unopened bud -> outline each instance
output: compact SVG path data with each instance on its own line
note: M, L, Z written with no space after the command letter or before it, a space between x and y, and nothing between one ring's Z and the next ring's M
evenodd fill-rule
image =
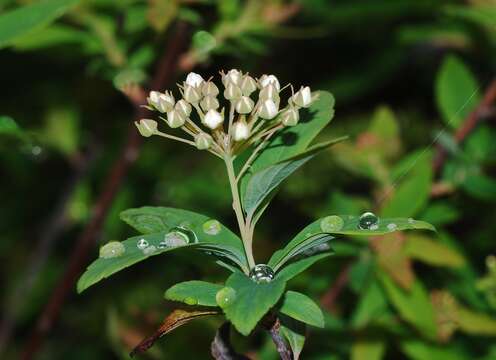
M190 116L192 109L191 105L186 101L186 100L182 99L178 101L175 106L175 110L184 117L186 118Z
M281 121L284 126L294 126L298 123L299 119L299 114L297 109L293 108L290 108L286 110L281 114Z
M200 75L196 73L192 72L190 72L187 76L185 83L190 86L195 87L195 88L200 86L204 81L203 77Z
M146 137L150 137L151 136L155 133L157 129L157 125L158 125L156 121L149 119L142 119L138 122L135 122L135 124L138 129L138 130L142 136Z
M268 120L272 119L276 116L278 112L278 108L276 104L273 100L265 100L259 110L259 114L258 115L262 118Z
M212 130L218 128L223 122L223 118L222 116L217 110L211 109L205 115L203 119L203 123Z
M259 98L263 100L273 100L274 102L278 102L280 98L279 95L278 91L274 84L269 84L263 88L262 89L259 94Z
M241 120L236 122L232 125L232 134L233 138L235 141L239 141L248 139L250 132L249 128L245 121Z
M259 83L262 88L268 86L266 85L273 84L279 92L280 89L280 84L277 78L273 75L269 75L263 74L259 79Z
M212 144L213 140L211 136L207 133L201 132L195 136L195 141L196 147L200 150L205 150L209 148Z
M205 96L200 103L201 108L205 111L208 111L212 109L216 110L220 106L218 101L216 97L212 96Z
M242 80L240 86L243 95L248 96L254 92L257 88L257 86L256 82L251 76L247 75L245 75Z
M218 88L213 82L209 81L207 82L205 82L202 86L202 92L204 96L216 96L219 94L219 90Z
M239 86L241 82L242 78L242 74L239 70L233 69L232 69L227 72L227 74L222 77L223 84L227 87L228 83L232 83Z
M225 99L230 100L235 100L241 97L242 95L241 90L238 86L231 82L230 82L226 85L226 89L224 91L224 95Z
M304 87L301 87L299 91L292 96L292 102L298 106L306 108L307 107L309 107L312 101L312 97L310 88L308 86Z
M148 104L157 110L163 113L171 110L174 106L175 101L173 96L170 92L162 93L155 91L151 91L148 98L147 97Z
M184 96L183 94L184 99L190 103L197 103L201 98L201 94L200 89L186 84L184 88Z
M167 113L167 124L172 128L177 128L183 126L186 120L186 119L180 112L176 110L173 110Z
M254 101L250 98L246 96L243 96L237 100L235 104L235 110L240 114L247 114L251 112L253 110L254 106Z

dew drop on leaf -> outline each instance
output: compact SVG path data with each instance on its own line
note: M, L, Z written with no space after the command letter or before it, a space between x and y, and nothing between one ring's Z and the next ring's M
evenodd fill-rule
M159 248L174 247L183 246L188 244L189 243L189 239L187 235L182 232L176 231L171 231L165 235L164 240L159 243Z
M220 222L214 219L211 219L202 224L202 228L204 232L205 233L209 235L217 235L221 230L221 226Z
M216 293L216 301L218 305L222 308L226 308L228 307L235 301L236 297L236 292L233 288L229 287L225 287L221 289Z
M369 230L375 230L370 228L373 226L378 224L378 218L374 213L370 212L365 212L360 216L358 226L360 229Z
M341 230L342 229L344 225L344 221L341 217L334 215L330 216L328 216L322 219L320 223L321 230L324 232L328 232L330 233Z
M393 223L389 223L387 226L387 229L391 231L395 230L397 228L397 224Z
M408 220L407 220L409 224L412 224L416 221L412 218L408 218Z
M125 245L120 242L116 241L113 241L108 243L101 247L99 253L99 257L102 258L107 259L122 256L125 252Z
M153 245L151 245L143 249L143 254L146 255L150 255L156 252L157 248Z
M148 241L143 238L142 238L138 240L137 244L137 248L141 250L142 250L148 247L149 245Z
M257 264L251 269L250 274L250 278L254 281L258 283L267 283L271 281L274 277L274 273L273 269L269 266L265 264Z
M198 304L198 302L196 298L192 297L187 297L182 301L188 305L194 305Z
M376 224L372 225L371 225L369 229L369 230L373 230L374 231L379 229L379 226Z

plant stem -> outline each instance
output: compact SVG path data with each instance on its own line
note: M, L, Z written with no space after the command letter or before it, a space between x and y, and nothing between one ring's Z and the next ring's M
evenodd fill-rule
M226 154L224 158L225 162L232 195L233 203L233 208L235 212L237 218L239 229L248 263L250 269L254 267L255 265L252 248L252 239L247 230L245 221L241 205L237 183L233 165L233 160L230 155Z

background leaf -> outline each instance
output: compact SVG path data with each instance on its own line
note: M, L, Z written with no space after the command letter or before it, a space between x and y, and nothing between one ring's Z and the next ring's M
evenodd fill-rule
M189 305L212 306L217 307L216 294L224 286L203 281L193 280L193 281L182 282L174 285L165 292L164 297L169 300L184 302Z

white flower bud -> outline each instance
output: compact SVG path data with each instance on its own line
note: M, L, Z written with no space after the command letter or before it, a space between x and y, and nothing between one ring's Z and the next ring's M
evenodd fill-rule
M183 96L185 100L191 103L197 103L201 98L201 93L199 89L192 86L186 84L184 88L184 94Z
M156 133L158 123L156 121L149 119L142 119L138 122L134 122L139 131L141 135L145 137L149 137Z
M232 69L228 71L227 74L222 77L222 78L223 83L226 87L230 81L232 83L235 85L240 85L242 78L242 74L239 70L233 69Z
M191 105L186 101L186 100L182 99L178 101L175 106L175 110L184 117L187 118L190 116L192 109Z
M250 98L246 96L243 96L237 100L235 104L235 110L240 114L247 114L251 112L253 110L254 106L254 101Z
M172 128L177 128L183 126L186 120L186 119L180 112L176 110L173 110L167 113L167 124Z
M207 82L205 82L202 87L202 92L204 96L216 96L219 94L219 90L218 88L213 82L209 81Z
M241 120L236 122L232 125L232 133L233 139L236 141L247 140L250 134L250 130L248 126L245 121Z
M284 126L294 126L298 123L299 119L299 115L298 110L294 108L292 108L285 110L281 115L281 121Z
M205 115L203 119L203 123L208 127L213 130L220 126L223 122L223 118L221 114L217 111L213 109L210 109Z
M199 87L204 81L204 80L201 75L198 74L193 72L190 72L187 76L186 81L185 81L187 85L194 87Z
M204 150L209 149L213 141L212 137L208 134L203 132L198 134L195 137L195 141L196 147L200 150Z
M229 82L227 85L225 90L224 91L224 95L225 99L230 100L235 100L241 97L242 95L241 90L238 86L233 83Z
M278 108L275 102L274 101L269 99L270 100L265 100L259 110L259 116L264 119L268 120L272 119L276 116L278 112Z
M273 75L269 75L263 74L259 79L259 83L262 88L268 86L266 85L273 84L276 88L278 92L280 89L280 84L277 78Z
M220 106L218 101L216 97L212 96L205 96L200 103L201 108L205 111L208 111L212 109L216 110Z
M250 76L249 75L245 75L242 80L240 86L243 95L248 96L252 93L257 89L257 85L255 80Z
M274 102L278 102L280 98L279 95L278 91L274 84L270 83L272 84L269 84L263 88L262 89L259 94L259 98L263 100L273 100Z
M305 87L301 87L299 91L292 96L292 102L298 106L306 108L310 105L312 101L312 97L310 88L307 86Z
M148 104L157 110L163 113L171 110L174 106L175 101L173 96L170 92L162 93L155 91L151 91L148 98L147 97Z

